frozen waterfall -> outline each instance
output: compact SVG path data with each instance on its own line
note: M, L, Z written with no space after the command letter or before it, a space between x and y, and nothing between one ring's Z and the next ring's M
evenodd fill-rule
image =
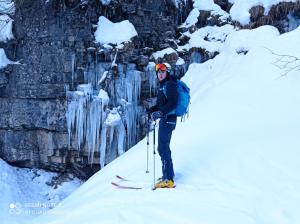
M84 81L89 84L82 84L77 86L76 91L67 91L68 106L66 114L69 138L69 149L73 149L82 150L87 153L88 163L93 164L98 162L93 158L97 151L100 155L100 166L103 167L106 163L106 158L108 150L116 150L116 155L121 155L127 149L134 145L139 137L138 131L139 123L139 115L141 111L141 106L139 106L139 102L141 90L141 78L142 72L137 70L135 64L121 65L117 65L117 70L112 70L109 63L92 63L84 73ZM153 76L152 83L155 83L155 71L147 70ZM153 84L150 88L154 91L157 86ZM77 76L72 73L72 77Z

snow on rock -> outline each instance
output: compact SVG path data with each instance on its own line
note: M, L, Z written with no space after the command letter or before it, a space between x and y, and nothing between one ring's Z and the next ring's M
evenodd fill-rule
M159 58L162 58L166 55L175 54L173 53L177 54L177 53L173 48L169 47L169 48L164 49L160 51L155 52L151 55L153 56L155 60Z
M100 15L97 27L97 29L95 32L95 37L96 41L102 44L109 44L109 43L118 45L124 42L128 42L133 37L138 35L132 23L131 23L127 20L118 23L114 23L109 20L105 17Z
M200 14L199 10L196 8L194 8L189 14L186 20L183 24L179 26L179 28L184 27L188 28L195 25L198 21L198 18Z
M188 50L194 47L204 49L209 52L221 52L224 50L235 51L233 52L239 53L243 52L246 53L251 48L257 46L265 46L271 40L279 35L279 31L275 27L271 26L262 26L252 30L242 30L236 31L232 25L227 24L221 27L213 26L207 26L198 30L191 34L187 32L183 34L191 38L186 45L178 47L178 51Z
M5 53L4 49L0 48L0 68L4 68L5 67L9 64L13 64L16 63L8 59Z
M103 5L107 5L112 1L110 0L101 0L101 2Z
M210 11L215 10L220 8L221 7L216 4L215 4L213 0L194 0L194 2L193 7L199 9L199 10Z
M264 7L265 9L265 14L267 15L272 5L275 5L281 2L295 2L298 0L247 0L249 1L241 0L229 0L230 3L234 3L230 10L230 14L233 20L239 21L242 25L247 25L250 21L250 15L249 11L252 7L257 6L259 5Z
M194 47L199 48L205 49L210 52L220 52L224 46L224 42L227 36L235 30L233 26L228 24L221 27L213 26L207 26L198 30L191 34L190 33L189 31L183 34L191 38L190 39L189 41L186 45L178 47L178 51L188 50Z
M281 2L297 2L297 0L229 0L229 2L233 4L233 5L230 10L229 14L223 10L221 9L219 5L215 4L213 0L194 0L194 4L193 5L195 9L207 11L212 11L212 15L213 14L223 15L220 17L223 19L227 19L230 15L233 20L239 21L242 25L247 25L250 21L250 15L249 11L252 7L257 6L259 5L264 7L265 8L265 12L266 16L268 14L271 7Z
M185 63L184 58L183 60L180 56L176 62L176 65L184 65Z
M7 15L0 15L0 42L7 42L9 40L14 38L14 36L12 32L12 26L13 20Z
M0 3L0 14L6 14L13 15L15 12L15 5L13 0L1 0Z
M217 15L221 15L220 19L226 20L229 16L229 15L226 11L222 10L220 6L216 4L215 4L213 0L194 0L193 3L194 1L193 7L199 10L207 11L211 11L211 13Z

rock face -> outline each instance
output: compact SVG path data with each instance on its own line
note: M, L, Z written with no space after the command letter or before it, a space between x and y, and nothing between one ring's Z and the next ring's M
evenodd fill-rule
M15 38L6 44L0 43L0 47L4 48L8 58L20 63L11 65L0 71L0 157L9 162L19 166L28 167L37 167L62 172L66 171L75 173L79 177L87 178L99 169L99 160L92 167L87 163L86 154L74 148L69 149L66 116L68 104L66 94L68 90L76 90L77 85L85 83L87 71L101 62L111 64L116 51L104 48L95 42L94 33L99 17L103 15L113 22L128 20L133 24L138 34L132 41L119 50L116 59L119 68L134 66L137 71L141 72L142 83L141 88L142 95L141 100L149 98L149 81L145 69L149 61L155 61L151 56L153 52L170 47L176 48L176 42L181 34L177 27L185 20L192 8L193 1L181 1L176 9L173 0L160 1L148 0L113 1L107 6L102 5L100 0L89 1L75 0L57 0L41 1L24 0L15 2L16 8L13 31ZM267 24L275 25L284 31L283 27L288 15L299 16L299 3L284 3L271 9L270 13L266 16L262 7L251 9L251 27ZM215 56L203 54L203 49L191 49L191 52L187 52L182 55L173 54L165 58L171 65L175 65L178 56L184 58L186 62L201 62ZM193 29L208 25L220 25L217 20L211 20L209 12L202 12L199 22ZM229 12L231 5L227 0L214 0L224 10ZM135 142L145 135L144 123L137 127L138 136ZM108 150L106 162L112 161L117 153ZM184 69L178 68L175 73L180 76Z
M1 44L9 59L20 62L20 65L10 65L0 71L0 157L11 163L26 167L40 167L51 170L62 171L69 169L80 176L88 176L98 169L97 166L93 169L86 168L84 163L77 164L72 155L73 151L68 149L68 135L65 115L67 106L66 97L66 88L75 89L78 84L84 83L84 69L88 67L91 60L96 60L90 52L91 48L98 48L94 42L94 31L100 15L104 15L113 22L117 22L127 19L134 24L139 36L134 39L130 48L119 53L117 62L121 64L135 63L138 67L148 65L149 58L153 51L169 46L167 39L175 39L175 29L180 19L185 19L186 15L179 14L172 2L146 0L142 1L135 0L122 3L113 2L108 6L104 6L98 1L61 0L39 1L24 0L16 2L16 12L14 16L14 26L13 31L16 38L7 44ZM111 62L110 52L100 55L98 60ZM71 64L75 62L75 69ZM74 62L74 54L76 58Z
M264 25L271 25L277 27L280 32L282 33L295 29L295 23L300 24L299 20L300 18L300 2L298 1L296 2L282 2L278 4L271 7L270 11L266 14L265 15L265 11L264 7L260 6L256 6L251 9L250 10L251 17L251 21L249 25L244 26L243 28L255 28Z

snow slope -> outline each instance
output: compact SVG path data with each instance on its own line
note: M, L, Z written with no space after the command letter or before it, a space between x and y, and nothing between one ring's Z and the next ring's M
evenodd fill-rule
M36 224L129 223L195 223L218 224L222 223L241 224L300 224L299 208L300 204L300 162L299 140L300 126L300 80L299 61L287 64L299 68L290 71L286 76L280 77L285 72L272 64L279 57L271 53L269 49L278 54L288 54L300 58L300 28L289 33L275 36L267 42L253 42L251 46L246 46L248 51L246 55L237 53L231 49L233 38L228 37L227 47L215 58L202 64L192 64L184 78L191 88L192 94L192 101L189 118L183 123L179 122L173 136L171 145L174 161L176 189L167 189L151 190L153 180L152 133L150 135L150 173L146 175L146 138L141 142L97 173L48 214L41 216L32 222ZM114 181L120 182L114 177L115 173L132 180L121 184L145 187L141 190L120 190L113 187L109 182ZM161 175L159 158L157 154L156 163L156 177ZM259 35L268 35L268 28Z

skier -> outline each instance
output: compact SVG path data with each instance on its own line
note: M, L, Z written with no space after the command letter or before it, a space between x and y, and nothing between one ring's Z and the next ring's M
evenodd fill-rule
M158 152L161 158L162 164L162 169L163 177L159 178L157 183L155 184L154 188L174 188L174 173L172 159L171 155L170 144L172 133L176 126L177 118L176 114L168 114L176 108L177 103L178 99L177 86L177 78L170 74L170 65L166 64L156 64L156 71L157 77L159 81L160 86L157 97L157 101L156 106L150 108L150 112L153 120L156 120L160 118L159 124L158 137Z

